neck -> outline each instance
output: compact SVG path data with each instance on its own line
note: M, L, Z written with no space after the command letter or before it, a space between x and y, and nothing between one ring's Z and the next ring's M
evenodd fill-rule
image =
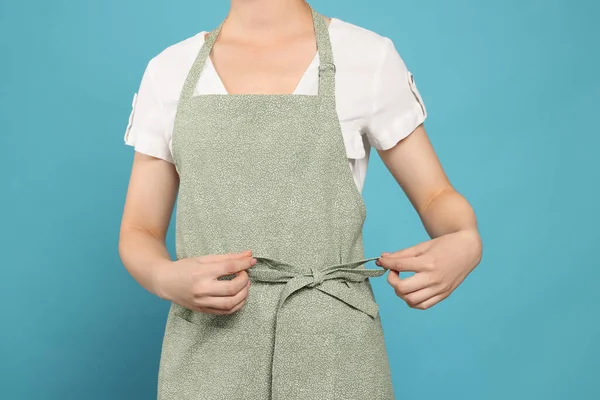
M274 33L279 36L281 35L292 34L299 31L305 30L308 24L312 25L312 16L308 5L305 0L231 0L231 6L225 22L228 27L229 34L233 36L244 37L249 40L255 37L271 37Z

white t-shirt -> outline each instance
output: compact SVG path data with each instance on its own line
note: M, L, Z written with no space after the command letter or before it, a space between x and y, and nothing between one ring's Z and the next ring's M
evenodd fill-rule
M371 146L384 150L390 148L407 136L426 119L427 112L412 75L408 70L391 40L366 29L332 17L329 27L330 38L336 69L336 105L350 168L359 191L363 188ZM124 139L126 144L134 147L136 151L173 163L171 138L179 98L183 84L204 41L206 30L167 48L150 60L144 73L138 92L134 96L131 112ZM227 94L225 89L208 57L193 95L212 94ZM317 54L300 81L294 94L316 95L318 88L318 72L319 58Z

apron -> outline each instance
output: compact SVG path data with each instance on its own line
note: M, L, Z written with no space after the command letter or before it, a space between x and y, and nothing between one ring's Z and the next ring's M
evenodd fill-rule
M381 323L369 278L384 275L385 268L367 269L363 264L376 258L364 258L362 231L367 209L351 174L335 103L335 67L325 18L311 8L319 56L319 87L317 95L276 94L213 94L193 96L194 89L222 25L210 34L200 51L183 86L174 126L172 149L180 184L176 214L176 259L251 249L258 262L247 271L252 282L245 306L231 315L200 313L172 302L167 318L158 373L158 400L297 400L389 400L394 399L389 365ZM218 279L232 279L232 274Z

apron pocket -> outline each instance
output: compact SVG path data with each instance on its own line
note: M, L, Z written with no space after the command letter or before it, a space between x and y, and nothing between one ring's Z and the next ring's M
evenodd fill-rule
M221 322L227 321L221 315L196 313L192 317L193 322L174 312L170 317L165 330L159 373L158 400L215 399L242 400L248 398L266 398L270 382L270 358L272 346L272 339L266 335L261 336L256 333L246 332L241 326L231 327ZM207 322L203 325L194 321Z

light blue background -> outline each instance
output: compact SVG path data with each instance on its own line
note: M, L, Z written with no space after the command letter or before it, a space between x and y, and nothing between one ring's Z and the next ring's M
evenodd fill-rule
M397 399L600 399L600 306L598 246L600 169L598 165L600 93L599 8L598 1L536 0L312 1L316 10L391 37L416 79L430 114L426 127L453 184L471 201L478 215L485 248L482 263L449 299L427 311L412 310L396 297L384 279L373 281L386 333ZM227 1L34 1L0 0L0 95L1 245L0 399L150 399L155 396L156 372L168 304L144 291L126 272L117 253L118 231L133 150L123 144L124 129L146 62L164 48L202 30L213 29L227 13ZM427 239L418 217L373 150L364 191L368 209L365 236L366 256L397 250Z

